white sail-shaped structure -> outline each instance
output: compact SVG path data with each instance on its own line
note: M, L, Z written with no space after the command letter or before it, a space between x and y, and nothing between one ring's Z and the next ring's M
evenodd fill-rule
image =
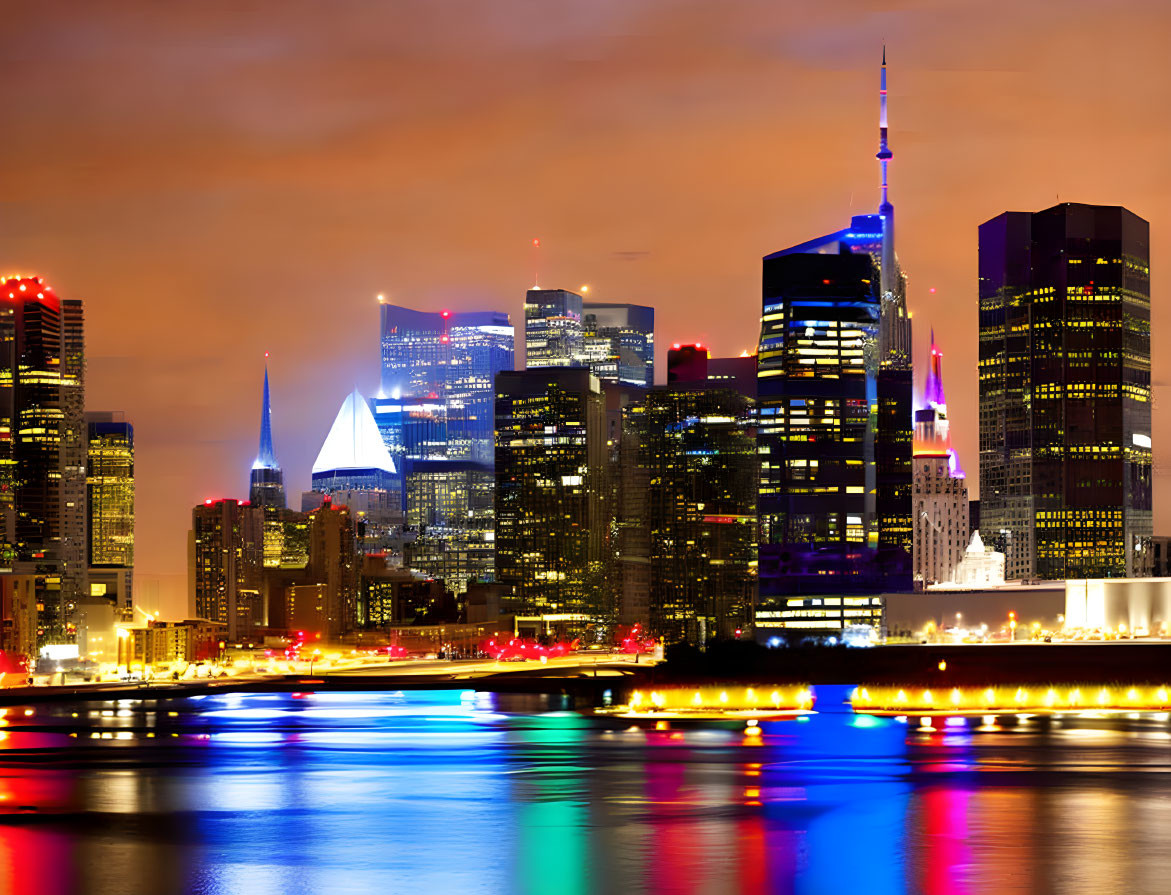
M344 401L312 467L312 478L315 490L331 490L340 486L351 488L382 487L386 477L395 475L396 468L365 398L355 389Z

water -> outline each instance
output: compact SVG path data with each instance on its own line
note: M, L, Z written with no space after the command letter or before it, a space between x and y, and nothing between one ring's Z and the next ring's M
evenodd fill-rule
M926 734L899 723L834 714L766 724L763 737L746 736L742 728L633 730L568 713L509 714L487 698L451 693L220 696L144 703L129 702L9 709L0 746L0 893L248 893L252 895L315 893L865 893L1164 892L1171 877L1171 728L1164 722L1081 719L1043 729L1032 723L1005 732L949 728Z

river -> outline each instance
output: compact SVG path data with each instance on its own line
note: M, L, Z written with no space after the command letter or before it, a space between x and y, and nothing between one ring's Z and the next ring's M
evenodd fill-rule
M446 692L229 695L142 702L128 700L8 709L0 741L0 893L295 895L302 893L859 893L1162 892L1171 882L1171 727L1164 719L1082 718L997 731L948 726L927 734L898 721L827 712L802 720L765 722L763 736L708 725L654 729L602 721L567 711L507 711L492 695Z

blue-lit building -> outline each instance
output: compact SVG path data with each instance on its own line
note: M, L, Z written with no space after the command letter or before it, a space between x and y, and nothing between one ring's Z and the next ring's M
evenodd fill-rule
M385 303L381 304L382 389L378 400L419 399L443 404L445 456L489 465L493 462L494 379L498 372L514 368L514 329L504 312L421 312ZM390 448L396 437L391 434L386 443Z
M283 471L275 457L272 438L270 393L268 372L266 366L264 377L259 450L250 472L250 503L255 506L279 508L285 508L287 504L283 481Z
M878 214L854 216L847 228L768 255L763 260L761 335L757 359L759 447L762 462L759 509L761 520L758 626L837 630L855 623L881 624L881 609L870 597L812 596L872 593L911 587L911 503L913 433L910 317L906 307L906 280L894 251L894 215L888 192L887 167L892 154L887 143L885 54L880 85L880 138L881 200Z
M495 375L514 367L514 331L507 314L496 312L421 312L382 304L382 393L370 402L373 418L396 469L394 477L401 489L401 505L410 534L404 549L406 563L412 568L444 581L453 592L461 594L469 582L492 578L494 513L491 495L494 459Z

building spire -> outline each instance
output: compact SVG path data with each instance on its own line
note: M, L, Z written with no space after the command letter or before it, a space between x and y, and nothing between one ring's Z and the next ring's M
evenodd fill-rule
M929 408L934 407L943 408L946 412L946 400L942 374L942 353L937 346L932 327L931 334L930 363L927 375L925 390L925 397Z
M880 163L881 183L881 197L879 214L882 219L883 231L880 272L880 290L886 316L885 303L896 302L896 267L894 237L894 220L893 207L889 199L888 174L888 164L893 155L888 142L886 49L884 44L880 74L880 91L879 151L875 154ZM888 333L888 339L883 347L889 351L893 346ZM910 353L909 336L906 345L898 350Z
M887 85L886 50L884 44L880 74L880 111L879 134L879 150L875 157L880 161L881 183L881 193L880 214L887 217L893 210L889 202L888 181L888 162L894 156L889 147L888 138Z
M266 362L264 374L263 397L260 432L259 452L253 468L261 468L274 469L278 467L274 453L271 428L271 413L269 379Z

